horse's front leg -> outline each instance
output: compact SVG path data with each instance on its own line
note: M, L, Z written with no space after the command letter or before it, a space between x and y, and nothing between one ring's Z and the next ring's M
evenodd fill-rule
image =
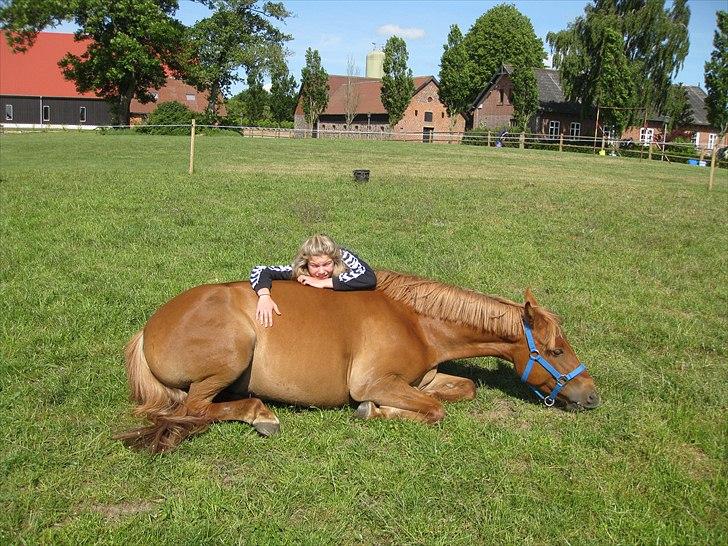
M430 424L438 422L444 418L445 414L444 409L440 401L412 386L399 376L390 376L375 380L363 385L356 385L351 390L351 395L353 399L362 401L357 410L357 416L365 419L376 418L399 419L413 420Z
M465 400L473 400L476 396L476 388L474 383L471 379L446 374L438 372L431 381L425 384L421 384L419 388L424 392L442 401L455 402Z

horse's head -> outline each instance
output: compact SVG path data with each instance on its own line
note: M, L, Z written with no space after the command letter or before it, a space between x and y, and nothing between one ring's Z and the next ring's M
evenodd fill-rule
M524 328L523 343L519 345L514 362L517 373L548 406L556 404L565 410L593 409L601 404L600 398L595 389L594 381L564 336L556 316L547 310L539 306L530 290L526 290L523 323Z

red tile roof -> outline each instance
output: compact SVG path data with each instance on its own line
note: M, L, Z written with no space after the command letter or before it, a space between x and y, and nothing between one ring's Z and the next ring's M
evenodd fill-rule
M42 32L37 35L36 43L24 53L13 53L4 36L0 37L0 94L27 96L48 96L70 98L80 97L89 98L97 98L93 92L81 93L76 91L75 83L64 78L58 65L59 61L69 52L79 56L86 51L87 42L74 42L73 34Z
M358 90L359 96L357 108L357 113L386 114L386 110L381 101L381 80L375 78L353 77L354 87ZM333 75L329 75L329 101L326 109L322 114L344 114L346 111L346 90L347 76ZM432 76L420 76L414 78L415 89L415 93L433 78Z

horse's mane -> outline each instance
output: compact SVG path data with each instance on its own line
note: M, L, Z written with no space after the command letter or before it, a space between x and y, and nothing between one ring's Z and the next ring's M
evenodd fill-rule
M384 292L387 296L412 308L416 313L435 318L466 324L479 330L508 338L520 337L523 331L522 322L524 318L525 306L507 299L470 290L411 275L403 274L386 270L376 270L377 290ZM533 308L545 322L547 328L545 341L548 347L553 347L557 336L561 333L558 318L555 314L539 306Z

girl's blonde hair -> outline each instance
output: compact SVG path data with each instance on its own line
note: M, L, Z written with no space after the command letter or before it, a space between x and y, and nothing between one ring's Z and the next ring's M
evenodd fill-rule
M342 250L328 235L318 234L305 240L300 247L292 263L293 273L292 278L295 279L300 275L309 275L308 262L311 257L324 255L330 257L334 263L334 267L333 276L337 276L349 270L342 260Z

